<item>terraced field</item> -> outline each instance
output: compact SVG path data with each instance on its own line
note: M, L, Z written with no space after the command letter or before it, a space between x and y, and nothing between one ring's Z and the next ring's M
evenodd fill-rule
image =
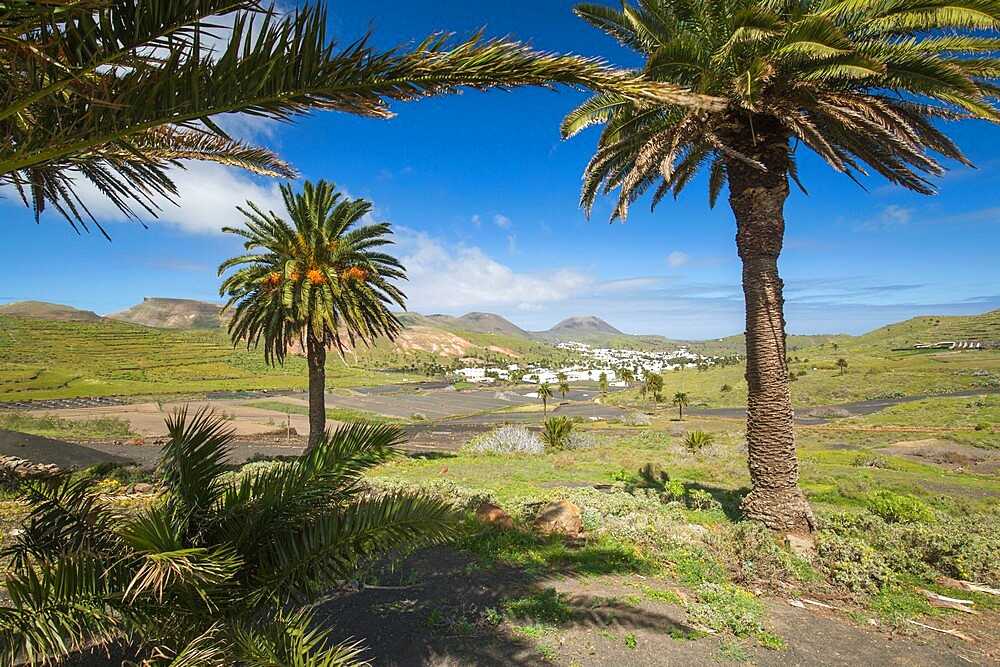
M211 330L170 331L153 329L107 320L95 322L60 322L18 317L0 316L0 402L87 396L127 395L158 395L236 389L293 389L306 387L305 360L296 357L289 358L283 367L272 368L265 364L259 352L233 347L224 332ZM364 379L358 371L340 365L338 361L331 364L329 372L332 378L350 383Z

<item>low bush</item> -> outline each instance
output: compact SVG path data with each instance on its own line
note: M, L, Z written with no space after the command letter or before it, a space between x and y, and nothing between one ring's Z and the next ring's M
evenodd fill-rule
M897 391L883 391L865 396L865 400L884 400L897 398L901 398L905 395L901 392Z
M564 448L568 450L581 449L593 449L608 446L607 438L603 438L591 433L573 430L565 440Z
M854 592L873 594L886 585L894 583L898 578L881 553L873 548L861 538L828 534L822 534L817 542L817 552L822 568L831 582Z
M863 454L858 454L851 463L852 467L882 469L893 469L895 468L885 457L875 454L865 453Z
M635 426L633 427L649 426L651 422L650 417L644 413L631 411L612 421L627 426Z
M866 499L867 509L890 523L922 523L933 522L935 518L933 513L924 503L914 496L901 494L888 490L879 490L868 494Z
M519 453L542 454L545 450L545 446L538 436L522 426L506 425L486 434L473 438L466 447L466 451L489 453Z
M713 537L708 543L710 551L720 559L735 583L743 585L758 585L766 587L773 587L810 574L808 563L798 558L778 544L773 533L760 523L751 521L742 521L732 525L731 529Z
M842 408L824 407L809 410L806 414L811 417L816 418L828 419L843 418L850 416L850 414L847 410Z

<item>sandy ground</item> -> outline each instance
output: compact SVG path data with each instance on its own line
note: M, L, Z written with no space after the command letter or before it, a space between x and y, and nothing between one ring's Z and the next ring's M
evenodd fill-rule
M126 419L134 432L146 437L157 437L166 435L165 419L175 411L186 407L191 412L206 407L226 415L237 436L258 435L284 429L289 419L291 427L302 433L308 432L308 416L295 414L287 415L274 411L242 406L247 400L216 400L162 403L144 403L110 406L45 410L45 413L68 419L91 419L101 417L112 417ZM272 400L307 406L307 402L298 398L276 397Z

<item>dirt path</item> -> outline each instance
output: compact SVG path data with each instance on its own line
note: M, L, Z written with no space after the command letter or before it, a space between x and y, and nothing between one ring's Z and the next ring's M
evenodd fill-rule
M448 548L434 548L419 553L395 567L393 576L379 580L386 588L344 593L317 609L317 617L334 628L337 639L363 639L374 665L387 667L429 665L440 667L519 665L555 665L587 667L624 666L689 666L742 663L777 667L800 666L884 665L933 667L1000 664L994 632L1000 619L995 613L984 614L963 631L978 638L975 645L925 631L906 636L856 626L840 615L799 610L780 600L769 600L768 627L785 640L786 648L772 651L743 641L738 644L746 652L742 661L730 660L733 641L714 636L686 639L692 632L683 606L637 597L642 586L679 590L675 583L631 575L581 577L570 574L547 579L533 579L517 569L501 566L487 572L470 567L471 560ZM572 619L547 631L526 633L510 622L490 623L491 611L503 610L503 599L550 587L556 589L572 613ZM929 622L945 628L967 620L948 617Z

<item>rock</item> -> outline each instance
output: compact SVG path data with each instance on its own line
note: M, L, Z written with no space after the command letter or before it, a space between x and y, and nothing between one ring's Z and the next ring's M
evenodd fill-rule
M797 556L812 561L815 555L815 545L812 539L794 534L786 534L786 544L792 552Z
M151 493L155 492L156 488L153 484L141 483L142 482L134 484L133 489L134 493L139 494L144 494Z
M582 529L582 517L580 508L567 500L559 500L547 504L541 510L533 522L535 529L544 533L557 533L571 537L578 537Z
M510 529L515 525L513 519L506 511L499 507L488 502L483 502L476 511L476 517L480 522L492 524L505 530Z
M124 443L129 446L141 446L145 444L144 438L140 437L132 437Z

